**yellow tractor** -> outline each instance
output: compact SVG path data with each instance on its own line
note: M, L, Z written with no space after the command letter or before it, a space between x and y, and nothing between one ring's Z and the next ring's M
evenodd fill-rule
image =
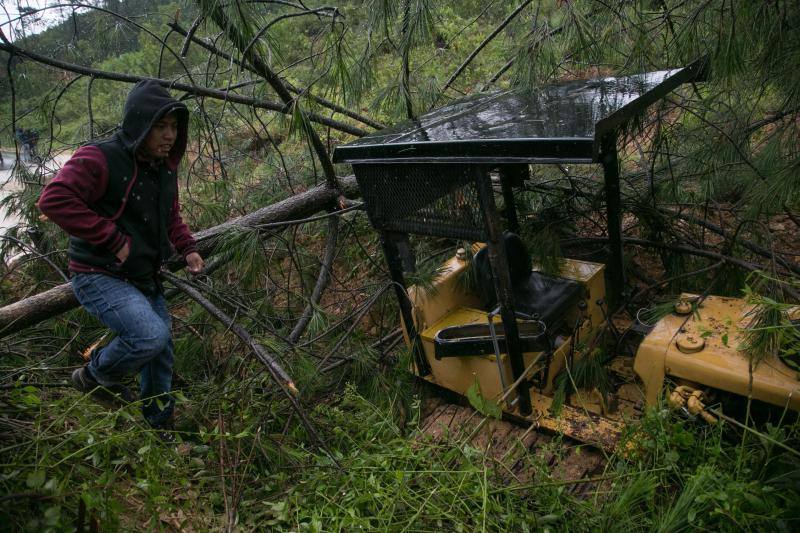
M695 62L687 67L628 76L566 82L529 91L503 91L464 98L413 120L378 132L335 149L334 162L352 164L371 224L379 233L400 309L405 339L414 356L413 372L427 381L465 396L481 397L497 404L507 415L609 450L614 448L625 420L637 417L644 406L658 403L666 380L678 385L667 396L675 407L712 421L714 417L704 406L703 388L709 387L800 411L799 376L775 357L754 368L751 387L748 360L738 351L741 330L750 310L742 299L683 295L670 314L650 328L634 356L604 361L614 376L612 390L580 389L585 377L577 372L602 328L613 327L608 315L606 279L613 299L621 296L625 283L621 230L620 186L616 139L654 103L685 82L702 80L703 62ZM556 276L539 272L520 236L514 196L523 190L533 164L599 164L603 167L608 240L607 265L565 258ZM465 244L440 266L432 283L410 287L405 279L416 269L411 235L446 238ZM565 380L572 385L568 398L558 397Z

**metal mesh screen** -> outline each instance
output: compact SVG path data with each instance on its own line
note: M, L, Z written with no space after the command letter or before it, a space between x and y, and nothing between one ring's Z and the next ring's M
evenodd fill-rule
M486 240L482 215L476 187L474 182L476 169L472 166L453 164L430 164L392 163L388 164L366 164L354 165L354 170L371 223L376 229L399 231L414 234L480 241Z

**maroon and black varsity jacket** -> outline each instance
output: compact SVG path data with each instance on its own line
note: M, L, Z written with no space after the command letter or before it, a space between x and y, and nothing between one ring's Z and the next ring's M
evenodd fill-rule
M110 138L78 149L43 191L38 204L41 211L70 235L69 255L71 271L84 273L99 272L126 279L149 294L160 289L155 276L161 265L175 250L184 256L196 250L195 241L180 215L177 181L177 169L187 144L188 112L184 104L172 98L167 91L154 82L147 80L136 84L126 102L122 129ZM178 136L168 158L154 167L136 160L136 151L154 123L172 111L178 116ZM128 242L130 250L129 258L123 263L118 261L115 254Z

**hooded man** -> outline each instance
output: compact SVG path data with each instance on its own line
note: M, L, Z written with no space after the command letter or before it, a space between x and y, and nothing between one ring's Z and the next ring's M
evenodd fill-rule
M38 204L41 211L69 234L69 268L72 274L72 288L78 300L86 309L117 335L106 347L92 350L89 363L71 374L74 387L83 392L92 392L100 385L129 401L136 398L119 380L139 371L144 418L155 428L164 429L170 422L174 401L170 395L173 360L170 317L157 275L161 265L175 250L184 257L191 273L200 273L205 266L188 228L181 218L178 198L177 169L187 145L188 109L155 81L145 80L136 84L128 95L121 129L110 138L81 147L44 189Z

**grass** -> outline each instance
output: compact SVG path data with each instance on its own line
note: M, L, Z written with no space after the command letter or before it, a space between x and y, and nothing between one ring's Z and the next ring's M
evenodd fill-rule
M73 528L81 515L86 524L95 519L103 529L223 528L231 520L244 530L347 531L356 529L402 531L654 530L681 531L690 528L725 530L756 529L796 530L800 514L800 465L795 458L754 438L743 442L730 428L704 426L679 418L665 410L654 410L629 427L630 445L608 459L602 479L589 494L577 498L563 480L554 478L535 448L525 456L534 481L525 485L507 479L503 467L487 459L486 450L433 441L418 431L421 398L385 388L350 386L314 406L312 414L342 469L337 469L330 458L312 448L298 425L287 419L288 412L256 376L245 391L228 383L198 382L184 392L179 407L183 444L166 446L141 424L136 406L108 411L69 389L19 385L2 391L2 519L15 530L55 531ZM787 443L797 442L800 426L796 422L772 429L771 436ZM399 406L409 414L406 425L398 423Z

